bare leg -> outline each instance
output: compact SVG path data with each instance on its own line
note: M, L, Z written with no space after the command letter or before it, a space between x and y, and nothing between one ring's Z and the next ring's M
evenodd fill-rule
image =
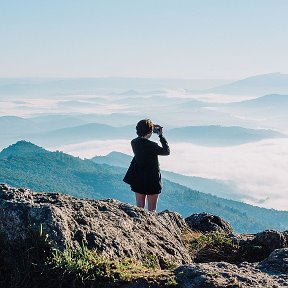
M156 208L159 194L153 194L151 195L147 195L148 201L148 211L156 211Z
M137 207L139 207L144 208L145 206L146 199L146 195L144 194L142 194L135 192L136 199L136 203Z

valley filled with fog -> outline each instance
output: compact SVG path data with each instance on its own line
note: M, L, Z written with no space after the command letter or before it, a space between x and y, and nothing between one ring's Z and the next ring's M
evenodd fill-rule
M170 145L171 153L170 157L160 157L161 169L188 176L196 176L208 181L214 179L231 188L231 194L218 191L214 193L221 197L238 200L262 207L287 210L288 204L288 182L287 178L288 164L288 75L278 74L269 74L252 77L238 81L170 80L116 78L90 79L0 79L0 127L1 131L0 150L20 140L26 140L52 151L59 150L72 155L90 159L96 156L104 156L115 150L132 156L130 141L136 136L135 127L139 120L149 118L155 123L164 127L164 133ZM157 136L153 135L151 140L158 141Z

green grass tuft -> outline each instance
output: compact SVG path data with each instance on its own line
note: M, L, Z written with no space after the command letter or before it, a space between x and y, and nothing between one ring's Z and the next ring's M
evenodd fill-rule
M75 287L80 288L89 287L114 288L122 286L122 284L131 284L134 280L135 282L142 281L148 288L151 280L154 284L150 287L176 287L175 277L172 271L158 269L156 263L158 259L152 255L145 255L146 261L142 262L129 258L110 259L99 255L96 250L89 250L83 243L75 249L68 247L63 251L53 248L48 236L43 233L43 228L41 224L40 229L33 227L29 228L28 239L21 241L6 241L4 236L0 237L0 287L11 288L38 288Z
M188 247L190 251L194 258L195 262L203 262L224 261L232 263L236 263L239 261L239 257L240 245L231 240L228 236L222 233L216 232L212 232L205 234L199 232L191 231L191 235L189 238L189 233L186 231L183 237L185 243Z

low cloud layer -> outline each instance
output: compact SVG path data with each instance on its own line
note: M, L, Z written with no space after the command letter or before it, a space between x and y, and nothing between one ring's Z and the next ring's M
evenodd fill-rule
M162 124L186 126L191 125L205 125L216 124L229 126L233 125L256 128L264 128L268 127L287 132L287 128L284 120L286 115L280 115L274 119L267 119L265 114L259 118L252 119L245 115L232 113L219 113L218 106L206 108L197 108L193 101L189 104L191 99L217 103L245 100L247 96L235 96L215 94L195 94L183 89L167 90L136 95L111 93L92 95L88 94L78 95L57 95L53 97L44 96L30 97L17 97L12 102L11 97L0 97L0 116L11 115L26 117L33 115L58 114L74 115L80 113L94 113L99 114L122 113L120 118L112 118L108 121L114 121L113 125L120 126L122 120L126 123L131 124L133 120L126 111L132 112L137 115L141 107L141 113ZM181 174L232 181L236 186L242 200L248 203L269 208L288 210L288 139L274 139L230 147L205 147L194 145L190 143L170 143L172 154L168 157L161 157L160 161L162 169L173 171ZM97 155L105 155L113 151L123 152L131 155L130 139L118 139L120 140L92 141L69 145L50 147L51 150L59 150L83 158L91 158ZM0 146L4 148L12 142L3 139ZM182 105L183 98L189 102ZM154 96L147 101L147 95ZM172 98L179 97L179 103ZM163 101L163 96L169 97ZM103 117L103 123L108 120ZM98 114L95 119L99 120Z
M48 114L65 114L82 113L87 114L91 113L102 114L106 114L120 112L125 112L128 110L127 105L114 103L101 97L94 97L94 99L90 99L91 97L84 96L79 101L78 96L68 97L69 101L62 98L56 99L41 98L37 99L33 98L21 98L23 104L18 101L11 102L8 98L8 100L0 100L0 116L9 115L16 115L20 117L30 117L34 115L43 113Z
M162 159L162 166L166 169L170 168L174 171L188 175L192 175L233 181L237 186L239 192L243 197L243 201L252 204L265 207L286 210L288 209L288 180L287 176L288 166L288 139L275 139L273 140L268 140L242 145L230 147L217 147L219 148L197 146L186 143L171 145L173 153L169 159Z

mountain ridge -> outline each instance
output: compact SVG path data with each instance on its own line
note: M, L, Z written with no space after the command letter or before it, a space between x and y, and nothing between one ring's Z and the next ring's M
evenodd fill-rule
M205 92L214 93L226 94L237 95L260 95L277 93L281 94L284 93L288 93L288 74L274 73L269 73L267 74L262 74L249 77L233 82L229 84L225 84L211 89L206 90Z
M232 106L250 108L264 108L275 107L278 105L288 105L288 95L280 94L268 94L257 98L243 101L230 103L225 105L226 106Z
M58 128L48 131L46 126L42 129L40 123L36 124L31 120L18 117L17 121L21 121L23 128L10 133L9 123L10 118L0 117L0 127L7 128L1 143L7 145L7 143L23 139L36 143L42 146L52 146L73 144L87 141L100 140L131 139L136 136L134 125L124 125L120 127L101 123L86 123L70 127ZM167 128L165 134L170 142L188 142L208 146L217 146L238 145L246 143L258 141L271 138L284 138L288 136L276 130L260 128L246 128L241 126L207 125L190 125L173 128ZM25 126L27 120L30 125ZM14 117L11 121L14 122ZM36 130L32 127L37 127Z
M9 146L1 151L0 152L0 159L7 158L13 156L21 156L24 154L44 153L47 153L47 151L43 148L36 145L28 141L22 140L16 143Z
M188 126L179 128L175 128L167 131L167 137L172 140L177 141L187 141L198 144L212 146L217 145L215 146L222 145L226 146L233 145L238 145L246 143L258 141L271 138L285 138L288 136L275 130L267 129L258 129L246 128L238 126L231 126L209 125L204 126Z

